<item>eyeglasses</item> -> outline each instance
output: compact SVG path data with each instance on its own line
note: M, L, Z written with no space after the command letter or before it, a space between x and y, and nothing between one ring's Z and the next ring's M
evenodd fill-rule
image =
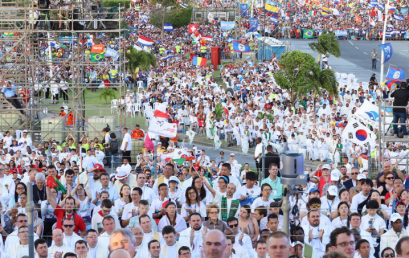
M387 177L386 180L393 180L395 178L393 177Z
M29 221L27 220L20 220L17 222L22 223L24 223L22 222L26 223Z
M351 173L351 175L358 175L360 173Z
M238 227L238 224L232 224L234 225L229 225L230 228L233 228Z
M312 204L311 207L314 208L318 208L322 205L320 204Z
M63 227L71 228L75 226L73 225L63 225Z
M384 256L382 257L388 258L389 257L393 257L391 258L395 257L395 254L393 253L389 254L384 254Z
M355 241L351 241L349 242L343 242L335 245L338 245L336 246L340 245L341 247L345 247L349 245L351 246L355 246L356 242Z
M25 190L25 188L23 187L19 187L15 189L19 190Z

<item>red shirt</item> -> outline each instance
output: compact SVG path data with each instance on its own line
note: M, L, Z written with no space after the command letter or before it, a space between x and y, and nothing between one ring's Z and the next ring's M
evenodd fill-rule
M56 228L63 230L62 223L64 216L70 218L73 216L74 216L74 232L78 234L79 231L83 231L86 230L86 226L82 217L75 213L74 214L74 215L65 215L65 209L62 209L62 207L58 205L57 205L55 210L54 211L55 216L56 214L57 220L57 224Z
M331 177L329 177L328 182L327 180L326 182L324 177L321 177L319 183L320 197L324 196L323 195L323 191L322 191L324 186L326 183L330 183L331 181Z

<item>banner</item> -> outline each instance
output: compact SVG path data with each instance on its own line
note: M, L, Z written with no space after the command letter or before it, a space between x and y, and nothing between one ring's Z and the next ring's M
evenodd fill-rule
M259 25L258 18L249 18L250 28L249 27L249 32L253 32L257 31L258 25Z
M231 30L235 28L235 22L231 22L221 21L221 29L224 30Z
M247 16L248 5L246 4L240 4L240 10L242 11L239 13L243 16Z
M347 31L340 30L336 30L335 32L335 36L338 37L346 37L348 36Z
M400 9L400 13L403 15L407 15L409 13L409 9L407 6L406 8L402 8Z
M359 145L363 145L367 146L369 144L373 146L375 146L376 142L376 135L370 131L367 127L358 122L356 119L353 118L348 120L348 123L343 132L342 135L343 138L348 140L353 143L355 143Z
M405 81L404 70L403 68L397 68L389 67L388 72L386 78L386 80L391 80L401 82Z
M379 47L383 50L385 58L384 61L384 63L388 62L391 57L392 57L393 51L392 45L390 43L386 43L386 44L379 45Z
M236 52L251 52L251 50L250 46L246 44L242 44L239 42L234 40L233 43L233 51Z
M304 29L303 32L303 38L306 39L310 38L314 38L314 30L308 29Z
M365 123L370 125L374 128L379 128L379 107L373 104L369 101L365 100L363 104L358 109L355 113L355 117L359 119ZM382 118L385 119L387 123L391 123L393 119L392 117L386 117ZM384 111L381 111L382 113L383 115Z
M155 117L151 117L148 132L153 133L156 135L158 135L171 138L176 137L177 131L177 124L175 123L169 123L164 119L158 119Z

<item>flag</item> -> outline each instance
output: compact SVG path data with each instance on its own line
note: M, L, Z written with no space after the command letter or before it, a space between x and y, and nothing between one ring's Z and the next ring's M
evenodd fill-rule
M323 12L321 12L322 17L326 19L329 19L330 17L331 16L327 13Z
M384 58L384 63L385 63L392 57L393 51L392 45L390 43L386 43L378 46L383 50L385 59Z
M91 62L94 62L99 61L103 59L105 57L103 53L91 53Z
M108 47L105 53L105 56L108 57L115 57L113 58L117 59L119 58L118 51L115 50L109 47Z
M385 8L384 4L382 3L378 3L378 8L381 8L379 9L384 10Z
M252 32L257 31L258 26L259 22L258 23L258 18L249 18L250 28L249 27L249 32Z
M55 189L57 192L60 191L64 194L66 194L66 189L55 176L48 176L46 185L47 187Z
M205 58L195 56L194 58L193 56L192 64L196 66L205 66L207 61L207 59Z
M298 39L299 37L300 39L299 30L300 29L294 28L294 29L294 33Z
M322 7L323 12L328 14L332 14L332 10L326 7Z
M371 12L370 16L375 17L376 16L375 7L373 7Z
M200 38L206 41L213 41L213 40L212 36L210 36L200 35Z
M271 18L271 22L276 25L277 25L278 19L277 17L273 16L269 17Z
M395 13L396 8L394 7L396 6L390 6L389 13Z
M240 11L241 16L247 16L248 6L245 2L244 4L240 4L240 8L241 12Z
M335 4L339 4L341 2L339 0L335 0L334 3Z
M386 80L395 80L399 82L401 82L405 81L404 70L403 68L397 68L389 67L388 72L386 78Z
M169 116L168 116L166 108L167 108L167 104L165 103L156 103L156 107L154 113L154 117L169 119Z
M177 133L177 124L175 123L170 123L163 119L162 119L155 117L151 117L149 125L148 132L153 133L156 135L158 135L171 138L176 137Z
M94 39L93 35L87 35L87 43L90 47L91 46L94 44Z
M67 49L68 49L68 47L61 43L60 42L56 42L60 48Z
M148 150L154 151L154 145L152 141L149 136L149 133L147 133L145 139L144 144L144 148L146 148Z
M316 12L312 10L309 12L310 17L311 16L317 15L316 14Z
M375 26L375 23L373 19L371 18L369 18L369 23L370 21L371 26Z
M172 24L166 23L164 25L164 31L168 32L172 32L173 31L173 27Z
M183 8L187 8L189 6L186 4L181 4L179 5Z
M306 39L310 38L314 38L314 30L308 29L303 29L303 38Z
M353 143L355 143L359 145L365 145L370 144L375 147L376 139L376 135L370 131L367 127L358 122L355 118L352 118L348 120L348 123L344 130L342 134L342 137Z
M352 3L348 5L347 8L348 10L352 10L354 6L354 3Z
M138 43L144 46L152 47L154 42L153 40L148 38L141 35L139 35L138 39Z
M98 44L100 45L93 45L91 49L91 53L103 53L104 51L104 45L102 44Z
M234 40L233 43L233 51L236 52L243 52L241 53L251 52L251 50L250 46L246 44L242 44L239 42Z
M208 10L207 19L210 21L208 22L213 22L214 18L214 15L209 11Z
M195 8L199 9L201 7L197 4L195 4Z
M195 33L193 32L198 31L199 24L189 24L188 34L189 33Z
M298 4L299 7L301 7L305 5L305 1L303 0L298 0L297 4Z
M268 4L265 4L265 11L267 15L273 15L275 12L278 16L278 8Z
M394 19L399 21L403 21L404 18L403 15L400 15L394 14Z
M373 0L371 0L368 5L369 8L372 8L377 6L378 4L378 2Z
M222 106L224 110L227 115L228 118L229 116L229 111L227 106L225 102L226 101L221 101L222 105Z
M235 28L235 22L233 22L221 21L221 29L224 30L231 30Z
M358 15L356 15L355 18L356 23L360 23L361 21L360 16Z
M179 159L174 159L172 160L178 164L178 165L182 166L186 160L187 159L181 158Z

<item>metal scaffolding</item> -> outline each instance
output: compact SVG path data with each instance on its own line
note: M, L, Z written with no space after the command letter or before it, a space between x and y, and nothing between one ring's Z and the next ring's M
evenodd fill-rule
M124 76L126 72L125 63L125 46L122 39L124 20L124 7L112 8L98 8L94 4L82 2L72 2L68 9L38 9L33 1L10 1L14 2L0 2L0 45L1 49L0 66L0 80L4 90L8 81L15 89L17 96L6 98L5 94L0 94L0 132L9 131L13 133L24 130L28 130L34 143L41 142L49 140L49 135L61 131L61 142L70 133L79 140L83 132L94 132L101 140L104 136L100 129L86 119L93 115L103 117L110 113L111 106L105 108L87 103L86 94L86 89L92 85L84 80L87 68L92 66L99 76L112 65L119 71L116 83L110 83L110 87L119 92L119 98L124 95ZM105 36L116 36L119 47L118 58L106 59L96 62L90 62L90 55L85 54L84 42L90 37L98 43L97 34ZM62 94L68 94L68 101L53 99L53 92L58 91L57 78L61 78L68 65L71 71L71 76L67 82L70 88ZM58 44L62 48L61 42L67 44L68 57L61 56L53 58L51 51L51 44ZM113 117L119 119L119 133L122 129L122 123L126 116L119 109L114 112ZM41 121L50 117L59 120L45 129ZM67 125L67 117L71 110L75 117L73 126ZM62 106L66 113L66 117L58 118ZM16 106L16 102L21 103L21 107ZM62 25L60 30L60 21Z

